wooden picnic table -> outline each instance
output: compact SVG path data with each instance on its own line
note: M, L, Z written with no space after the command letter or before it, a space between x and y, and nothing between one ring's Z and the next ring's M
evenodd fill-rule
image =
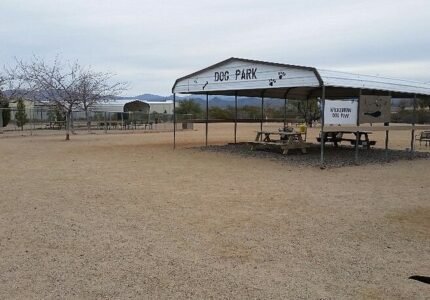
M257 134L255 140L252 144L252 149L272 148L281 150L283 154L288 154L288 151L292 149L300 149L303 153L307 153L306 149L310 147L310 143L305 142L302 137L302 133L298 132L276 131L257 131ZM279 136L279 139L273 138L273 135Z
M371 146L376 144L376 141L372 141L369 139L369 135L373 133L369 131L338 131L336 132L325 132L323 133L324 139L324 143L333 143L335 147L338 147L339 145L342 141L346 141L350 142L351 145L356 145L357 135L358 133L358 145L366 146L367 149L370 149ZM355 136L351 138L346 138L345 139L344 134L352 134ZM317 137L317 141L321 143L321 137Z

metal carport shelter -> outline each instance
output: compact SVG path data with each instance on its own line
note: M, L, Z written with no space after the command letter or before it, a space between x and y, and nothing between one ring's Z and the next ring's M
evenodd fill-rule
M424 96L430 96L430 84L404 80L385 78L377 76L360 75L342 72L322 70L317 68L252 60L233 57L178 79L174 84L172 90L175 109L176 93L187 94L206 94L206 104L208 104L208 95L218 95L235 96L236 117L235 122L235 137L236 135L237 113L237 96L254 97L262 97L262 107L264 106L264 98L272 98L302 100L317 98L321 99L321 108L324 112L325 99L359 99L360 95L379 95L390 96L394 98L413 98L415 107L417 97ZM324 165L324 143L321 142L321 164ZM321 133L324 133L324 114L321 113ZM206 105L206 145L207 143L208 113ZM388 140L388 127L384 127L386 131L386 149ZM176 126L174 127L174 147L176 143ZM176 113L174 108L174 121L176 125ZM413 136L414 122L410 128ZM357 121L357 128L361 125Z

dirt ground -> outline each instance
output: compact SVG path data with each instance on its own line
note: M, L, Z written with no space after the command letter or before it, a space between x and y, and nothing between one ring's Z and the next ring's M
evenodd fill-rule
M61 135L22 136L6 133L0 136L1 169L0 196L0 299L127 299L227 298L290 299L430 299L430 285L409 279L411 275L430 276L430 159L408 160L376 165L367 165L321 170L317 167L296 167L256 158L248 158L222 153L203 152L194 147L204 145L204 128L197 125L198 130L178 132L178 150L172 151L172 133L96 134L77 134L67 143ZM217 144L233 141L233 126L229 124L210 124L209 142ZM393 132L390 136L390 147L400 149L410 148L410 132ZM260 126L239 124L239 141L251 141ZM383 133L374 133L378 148L383 146ZM313 141L317 130L310 130L309 139ZM418 146L418 150L427 151L430 147Z

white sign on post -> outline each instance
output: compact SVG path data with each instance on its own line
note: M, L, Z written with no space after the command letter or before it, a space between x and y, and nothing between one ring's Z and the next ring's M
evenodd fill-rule
M325 100L324 113L324 124L329 125L356 125L357 121L358 111L358 102L355 100Z

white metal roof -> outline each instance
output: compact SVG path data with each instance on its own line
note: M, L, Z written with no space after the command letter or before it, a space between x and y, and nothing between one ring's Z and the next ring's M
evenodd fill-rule
M326 86L326 98L340 98L357 97L360 89L365 93L380 94L385 95L389 93L394 97L408 97L424 95L430 96L430 84L398 79L394 79L377 76L361 75L343 72L331 71L310 67L275 63L237 58L230 58L226 60L176 80L172 89L173 93L198 94L214 94L246 96L262 96L276 98L304 99L321 96L321 87Z
M408 80L396 79L378 76L364 75L343 72L318 69L317 70L326 86L367 89L374 90L389 91L422 95L430 95L430 84Z

